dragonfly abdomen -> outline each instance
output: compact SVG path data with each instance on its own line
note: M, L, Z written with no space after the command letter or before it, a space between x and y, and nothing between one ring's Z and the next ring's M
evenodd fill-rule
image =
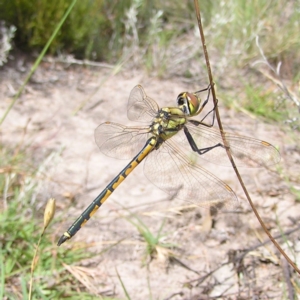
M131 161L107 186L94 200L86 209L67 231L62 235L58 242L58 247L67 240L71 238L76 234L79 229L83 227L86 223L92 216L101 206L114 191L136 167L155 147L157 143L157 139L154 135L153 137L149 138L147 142L143 148Z

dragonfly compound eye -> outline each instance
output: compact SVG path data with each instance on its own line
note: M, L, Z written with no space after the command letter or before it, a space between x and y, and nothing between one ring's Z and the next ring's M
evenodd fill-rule
M201 101L199 97L198 97L194 94L187 92L185 92L178 95L177 100L178 107L185 113L192 116L196 114L198 112L200 105Z
M200 107L201 101L201 99L195 94L189 93L187 92L186 94L188 103L189 111L189 112L191 116L196 115Z

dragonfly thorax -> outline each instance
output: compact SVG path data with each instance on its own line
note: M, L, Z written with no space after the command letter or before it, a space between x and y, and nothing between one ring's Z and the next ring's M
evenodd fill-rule
M158 113L156 119L155 117L150 127L153 134L163 140L167 140L168 139L174 135L183 128L183 127L187 120L186 115L180 108L176 107L167 107L160 109Z
M180 93L177 98L177 104L180 109L187 115L192 116L197 115L198 112L200 107L201 101L201 99L195 94L187 92L182 92L184 93Z

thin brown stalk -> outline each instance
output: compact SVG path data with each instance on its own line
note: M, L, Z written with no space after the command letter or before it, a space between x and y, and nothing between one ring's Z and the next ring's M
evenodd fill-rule
M213 78L210 65L209 58L206 46L205 38L202 25L199 5L198 0L194 0L194 3L199 30L204 54L206 63L209 80L211 86L211 90L215 109L216 117L222 138L226 151L228 157L234 170L242 188L247 199L255 215L263 229L278 250L285 258L294 269L296 271L300 274L300 271L293 261L289 257L272 236L266 227L258 212L255 207L249 194L247 190L240 174L237 168L231 153L230 148L225 136L220 116L217 104L216 91L215 93Z

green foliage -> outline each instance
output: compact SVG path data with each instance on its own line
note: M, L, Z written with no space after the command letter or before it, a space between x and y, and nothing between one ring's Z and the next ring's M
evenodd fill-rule
M186 41L185 36L191 37L196 24L193 2L187 0L161 1L135 0L113 1L95 0L82 0L77 2L69 17L51 45L50 53L68 53L75 54L77 58L85 58L115 62L123 56L139 62L139 66L143 65L149 71L155 70L159 76L170 75L197 76L191 64L191 59L201 56L198 33L193 41L190 37ZM201 12L205 29L206 38L209 42L209 50L212 61L220 61L213 73L217 81L230 71L233 66L243 67L254 59L260 59L260 54L254 40L259 36L261 46L270 62L276 65L280 61L284 62L286 67L293 79L300 76L297 65L300 61L299 51L300 43L299 34L300 30L299 15L300 17L299 1L293 1L257 0L248 2L242 1L230 0L225 2L219 1L200 1ZM14 0L8 1L0 0L0 18L17 27L16 42L18 46L28 50L42 49L70 4L70 0L53 1L41 0Z
M230 56L234 55L236 63L240 66L259 55L255 42L256 36L260 36L261 45L265 52L266 56L275 60L281 59L284 55L293 54L299 59L299 55L296 52L300 45L299 34L300 27L299 18L300 14L299 9L299 1L292 2L268 0L256 0L248 2L242 1L231 0L226 2L216 2L213 8L213 16L210 27L207 31L207 39L214 41L214 45L220 50L219 56L227 56L226 58L230 60Z
M295 196L295 201L300 202L300 193L299 189L296 189L296 188L292 186L291 188L290 186L290 188L291 193Z
M69 0L54 1L40 0L13 0L11 1L4 1L0 2L0 18L16 26L17 30L16 41L19 46L24 49L40 49L46 44L58 23L62 18L70 3ZM60 51L74 53L82 57L91 55L90 52L94 43L98 42L97 46L102 46L108 43L111 31L109 31L108 20L104 16L103 12L104 8L104 1L78 1L73 10L70 16L61 29L60 33L50 46L50 53L54 53Z
M295 109L291 102L281 90L269 88L264 85L260 85L257 83L249 82L245 82L232 93L225 94L221 93L221 98L227 106L243 112L247 111L253 116L259 117L265 121L271 121L281 123L287 122L288 119L290 119L292 114L294 113Z
M250 84L245 86L245 96L241 104L242 108L243 107L252 113L256 115L270 120L277 121L282 121L286 115L285 113L285 107L284 102L280 102L276 101L276 95L271 91L266 91L260 87L254 87Z
M115 1L94 0L78 1L71 14L50 49L50 53L64 52L73 53L79 58L106 59L116 58L122 53L123 49L133 42L133 38L137 38L140 45L150 45L153 35L159 34L158 39L164 43L170 41L173 35L179 35L193 28L193 4L189 1L173 1L169 2L134 0ZM10 24L14 24L17 28L16 41L17 45L23 49L40 50L46 43L70 4L69 0L54 1L40 0L13 0L11 1L0 1L0 18ZM153 21L158 14L163 14L158 30L153 30L156 25ZM134 30L138 30L138 35L134 36Z
M36 245L43 228L43 219L42 214L36 211L34 203L38 181L37 171L27 160L24 152L20 152L16 146L15 151L9 150L2 147L0 149L1 164L0 181L0 191L3 196L0 212L0 299L28 299L28 284L30 276L31 265ZM64 247L58 248L52 234L45 234L38 252L38 261L34 272L33 289L33 299L58 299L62 298L77 299L81 299L87 294L78 292L78 286L79 282L72 277L63 267L63 263L72 265L75 262L92 256L92 254L82 250L78 250L74 249L70 251ZM54 277L55 273L55 284L53 283Z
M164 253L164 256L168 256L166 257L172 256L172 252L168 249L175 247L175 246L176 245L163 242L163 240L166 235L161 233L165 222L162 223L157 233L153 233L150 229L138 216L134 214L130 214L130 217L126 217L126 218L132 225L136 227L146 244L144 263L147 259L151 259L150 260L154 257L159 253Z

